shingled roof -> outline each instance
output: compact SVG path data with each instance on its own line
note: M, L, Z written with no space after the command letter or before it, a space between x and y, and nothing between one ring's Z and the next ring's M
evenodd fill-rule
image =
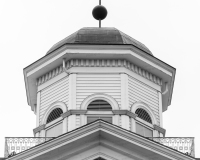
M127 35L115 28L104 28L90 27L92 28L86 27L79 30L71 35L60 41L51 47L49 51L46 53L48 54L66 44L100 44L98 45L107 44L112 44L120 45L127 44L132 45L138 48L151 55L152 55L151 51L143 44Z

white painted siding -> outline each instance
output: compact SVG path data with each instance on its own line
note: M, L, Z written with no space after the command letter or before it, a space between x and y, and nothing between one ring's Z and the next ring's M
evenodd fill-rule
M77 91L76 93L76 97L77 103L76 101L77 109L80 109L80 106L83 101L86 97L91 95L95 93L103 93L112 96L118 103L120 107L121 103L121 93L120 82L121 84L120 75L118 74L77 74L77 82L76 87Z
M45 112L49 106L53 103L57 101L60 101L66 103L68 107L68 82L68 77L66 77L49 86L41 91L41 95L40 108L40 125L42 120L42 119Z
M81 126L80 121L80 115L76 115L76 128L79 128Z
M129 99L129 107L131 107L135 102L140 101L145 103L151 108L155 115L159 125L160 121L159 123L159 101L158 92L155 90L149 87L144 84L141 83L135 79L129 76L128 84L129 92L128 91Z

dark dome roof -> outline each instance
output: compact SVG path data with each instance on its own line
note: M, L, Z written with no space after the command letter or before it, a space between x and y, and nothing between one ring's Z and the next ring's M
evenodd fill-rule
M89 28L83 28L79 30L71 35L60 41L51 47L51 49L46 53L48 54L66 44L118 44L116 45L127 44L132 45L146 52L147 53L152 55L151 51L143 44L127 35L115 28L102 28L93 27Z

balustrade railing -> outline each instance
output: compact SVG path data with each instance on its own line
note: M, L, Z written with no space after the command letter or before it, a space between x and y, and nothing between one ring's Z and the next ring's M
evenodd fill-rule
M150 139L154 141L169 147L179 151L185 154L190 156L195 157L194 146L194 137L147 137Z
M51 139L53 139L53 137L6 137L5 140L5 148L4 157L10 157L20 152L24 151L33 147L40 144L45 142Z
M6 137L5 140L5 157L10 157L18 153L26 150L30 148L45 142L54 138L56 137ZM156 142L174 149L179 151L190 156L195 157L194 148L194 138L192 137L148 137L148 139L150 139Z

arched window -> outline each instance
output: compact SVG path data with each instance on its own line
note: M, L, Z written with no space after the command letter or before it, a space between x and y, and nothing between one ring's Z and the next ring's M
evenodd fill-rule
M47 119L47 123L49 123L58 118L62 115L60 114L63 114L63 112L61 108L57 108L53 110L52 111L49 115Z
M89 110L100 111L105 111L112 110L112 109L111 105L107 102L103 100L96 100L92 102L88 105L87 109Z
M110 123L112 123L112 108L110 104L106 101L102 100L95 100L93 101L88 105L87 110L88 110L87 123L90 123L98 119L101 119Z
M136 121L136 133L143 136L148 137L153 137L153 129L149 126L152 125L152 120L150 116L147 111L144 110L146 109L138 108L137 108L135 112L136 113L138 118L140 118L139 120L137 119L139 121Z
M135 112L139 118L140 118L147 122L152 124L152 122L151 118L147 112L143 109L142 108L138 108Z
M63 110L60 108L56 108L54 109L53 109L50 113L47 118L46 125L46 133L45 133L46 135L44 136L49 137L56 137L62 134L63 130L63 127L61 119L60 118L62 113L63 115Z

